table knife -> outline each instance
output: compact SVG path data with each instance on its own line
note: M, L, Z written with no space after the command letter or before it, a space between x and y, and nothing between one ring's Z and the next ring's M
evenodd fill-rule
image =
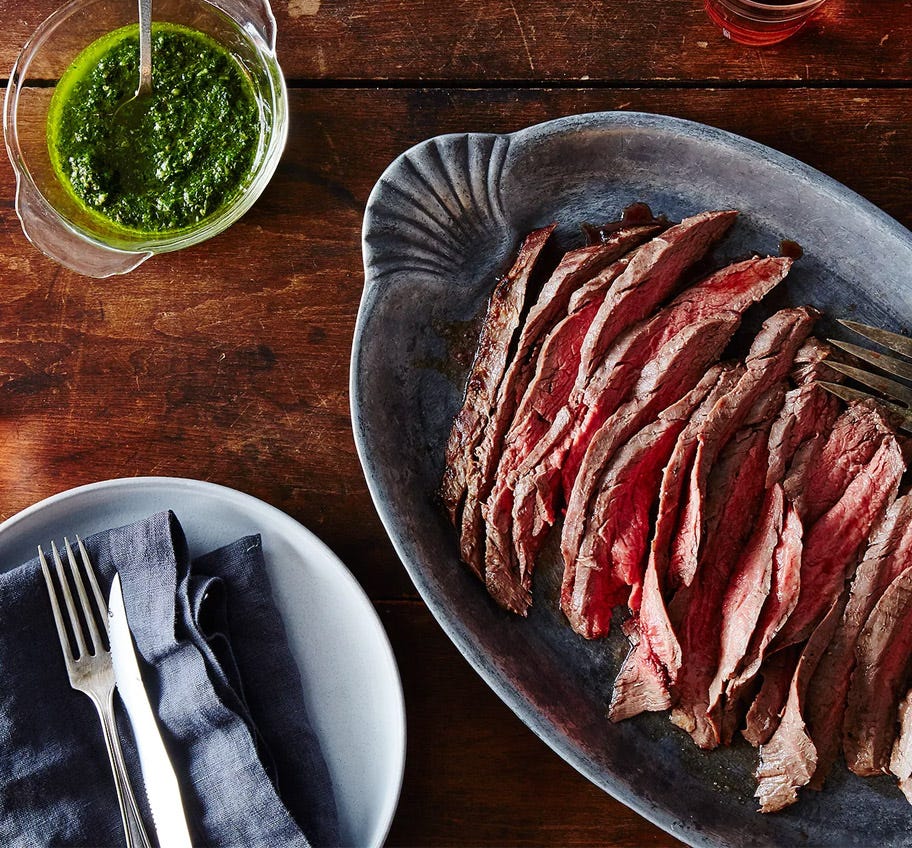
M191 842L177 780L157 725L156 719L143 684L131 632L128 625L119 574L115 574L108 604L108 628L116 686L130 720L138 751L143 780L159 844L163 848L191 848Z

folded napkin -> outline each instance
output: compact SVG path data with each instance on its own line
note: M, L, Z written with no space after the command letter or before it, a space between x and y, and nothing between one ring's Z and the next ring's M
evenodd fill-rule
M116 568L121 576L128 618L141 660L144 680L179 781L193 844L217 846L317 846L338 844L337 818L329 775L302 701L302 684L271 595L258 535L247 537L190 563L185 537L174 514L163 512L129 526L98 534L84 541L106 592ZM88 697L70 688L44 583L36 559L0 576L0 846L122 845L124 837L110 769L96 712ZM141 807L145 800L132 737L121 709L124 750Z

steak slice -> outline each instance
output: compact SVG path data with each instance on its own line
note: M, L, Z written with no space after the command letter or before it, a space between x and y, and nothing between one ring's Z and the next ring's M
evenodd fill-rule
M798 789L807 784L814 773L818 762L817 752L803 716L807 688L832 637L845 607L845 594L835 601L813 633L802 651L790 683L784 710L778 726L769 741L760 748L760 761L757 772L758 786L755 796L759 799L761 812L776 812L795 802Z
M840 592L846 579L851 576L862 548L874 527L879 524L896 495L905 467L900 448L894 435L872 402L866 401L860 404L853 404L841 418L851 417L855 423L855 441L874 441L878 446L870 460L848 484L839 500L814 523L806 534L801 569L801 585L797 604L773 643L777 648L804 641ZM852 442L841 442L841 429L838 422L821 456L828 455L831 443L837 440L851 449ZM851 457L834 458L834 464L851 464Z
M849 485L871 460L881 445L883 439L892 434L892 430L880 411L867 402L851 404L836 421L826 441L808 456L798 456L784 484L786 493L796 504L807 529L840 501Z
M602 386L589 387L597 371L603 371L605 354L626 330L651 315L679 284L682 274L704 257L710 248L731 226L737 213L728 211L705 213L686 219L645 246L612 285L587 332L581 348L579 368L569 402L560 412L533 452L526 457L520 470L516 487L513 536L521 570L525 570L534 559L547 531L553 523L560 492L560 473L564 460L574 441L577 427L585 419L591 394L600 399ZM600 419L593 422L589 435L613 412L619 401L613 394L601 411ZM516 516L522 516L522 529L515 528ZM582 451L572 458L577 464L582 457Z
M520 332L515 352L503 376L486 427L467 464L465 498L462 514L460 548L462 559L480 576L484 569L484 529L481 511L482 502L489 494L504 435L512 420L518 405L532 377L542 344L557 321L566 314L571 296L586 282L599 274L619 258L661 230L661 225L656 225L622 229L612 234L605 243L567 252L543 287Z
M907 494L894 502L876 531L872 535L862 561L858 567L852 582L847 605L831 642L810 682L805 702L805 717L817 751L817 769L811 782L811 787L820 790L841 749L841 730L851 674L855 666L855 648L862 629L871 611L887 587L912 559L912 494Z
M897 719L899 726L899 732L891 754L890 770L899 779L899 787L909 802L912 803L912 691L911 689L900 703Z
M609 708L609 719L613 722L618 722L645 712L655 712L667 709L671 706L671 699L665 666L655 658L649 646L643 646L642 641L647 631L638 623L628 621L632 625L624 628L631 645L630 650L615 681ZM644 606L649 605L656 596L661 600L660 593L650 596L644 596ZM648 583L654 575L647 574L644 580ZM671 650L678 648L675 640ZM666 629L671 633L670 623ZM666 614L663 605L661 614ZM657 616L653 615L651 620L655 620Z
M632 610L639 610L644 561L649 542L650 514L657 496L662 473L677 439L695 409L719 381L724 372L722 366L712 367L688 394L662 411L657 420L647 425L615 452L620 436L611 437L624 427L608 428L620 411L607 422L591 444L586 460L597 446L612 456L596 487L598 492L590 512L573 511L575 489L571 497L565 520L562 544L565 566L561 605L577 632L607 632L609 621L601 627L595 625L596 616L588 611L591 606L601 606L610 617L610 610L599 604L599 598L613 595L615 585ZM575 521L578 527L576 539L568 540ZM587 464L585 460L577 484L585 479Z
M812 337L797 354L792 376L798 386L787 394L783 409L772 428L770 438L770 466L768 474L768 487L783 480L793 467L791 501L795 500L795 488L802 487L818 453L812 445L823 446L839 415L840 407L838 399L814 383L819 379L839 383L840 375L825 365L823 358L829 354L829 347Z
M747 713L745 724L742 734L751 745L758 747L765 744L769 741L779 724L780 717L787 701L791 683L801 652L799 646L792 646L771 655L761 667L762 684Z
M611 721L619 721L646 711L661 711L671 706L670 681L667 669L680 667L680 646L669 618L664 599L668 543L676 521L684 456L690 455L690 447L697 439L712 410L737 382L744 369L739 365L724 365L719 380L694 413L678 438L670 460L664 469L659 494L656 523L643 580L643 588L639 614L627 621L625 629L632 646L616 678L609 713Z
M694 580L679 590L669 607L670 618L680 636L682 661L675 675L675 704L671 716L672 722L689 733L699 747L706 749L718 746L719 736L708 715L709 687L719 661L719 635L718 624L725 589L737 558L750 536L763 498L768 460L769 428L784 398L784 386L773 386L757 399L747 421L731 438L720 455L708 481L710 494L706 506L706 538Z
M618 231L622 229L645 225L658 226L660 230L667 229L670 223L664 214L655 216L648 204L641 202L635 202L624 208L621 219L597 225L586 222L580 226L588 245L603 244L611 240Z
M726 685L734 676L746 653L771 589L774 563L781 540L785 504L783 490L778 482L766 491L757 527L733 571L726 587L721 609L720 646L718 668L710 684L707 714L719 739L724 742L728 741L721 722L721 702Z
M795 364L791 376L797 387L813 384L816 380L832 380L837 373L826 365L825 360L832 355L832 347L815 337L810 337L796 355Z
M480 335L478 348L469 375L462 407L455 417L445 452L446 465L440 491L441 498L453 523L457 525L466 490L466 481L474 449L481 439L488 424L500 384L509 362L512 345L526 304L529 281L545 246L557 225L553 224L529 234L521 246L513 267L496 285L490 300Z
M746 648L738 663L738 673L730 678L725 685L725 700L721 719L711 703L710 719L718 724L721 720L720 734L724 744L730 744L745 707L744 701L752 690L757 673L766 656L766 651L771 641L793 610L799 595L802 546L802 525L796 509L791 503L784 501L781 526L770 566L770 587L753 630L741 635L748 640ZM729 648L732 657L736 654L739 646L734 645Z
M851 678L843 727L843 739L846 761L850 770L861 776L889 773L890 757L896 735L895 722L899 700L905 689L912 648L912 565L901 572L889 585L874 607L859 637L856 647L856 666Z
M703 508L710 471L719 451L731 435L741 424L757 398L785 378L793 367L795 356L808 336L818 313L808 308L780 310L765 321L752 346L745 363L746 371L732 391L721 400L706 423L695 453L690 474L688 495L681 512L677 532L673 538L669 564L671 585L689 585L694 578L704 537Z

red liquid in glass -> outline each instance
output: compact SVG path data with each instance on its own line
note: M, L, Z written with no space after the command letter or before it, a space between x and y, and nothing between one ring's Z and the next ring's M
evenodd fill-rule
M815 10L810 10L806 15L795 20L762 22L751 20L727 8L716 0L703 0L708 16L722 29L723 36L739 43L751 46L768 46L784 40L798 32L806 23ZM789 5L793 0L779 3L774 0L767 0L769 5Z

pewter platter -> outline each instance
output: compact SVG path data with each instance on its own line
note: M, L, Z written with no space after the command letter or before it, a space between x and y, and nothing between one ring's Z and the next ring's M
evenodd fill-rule
M381 177L368 200L363 229L365 286L356 328L351 365L351 405L357 447L376 508L417 589L451 639L490 686L534 732L591 781L686 843L710 846L912 845L912 809L888 778L860 780L838 765L822 794L806 790L797 804L776 816L760 816L753 798L756 753L745 744L703 754L661 714L610 725L604 710L625 647L620 637L591 644L572 632L557 609L554 566L542 568L528 620L502 613L457 557L456 537L433 496L443 469L445 440L461 398L467 367L461 331L482 311L496 275L506 271L521 238L534 227L556 220L562 248L581 245L580 223L612 220L630 203L641 200L675 220L708 209L738 208L741 220L715 254L717 264L755 252L777 253L782 239L796 240L805 251L784 285L744 322L748 331L774 307L810 303L825 311L818 333L838 335L831 319L844 316L905 333L912 324L912 234L858 195L804 164L751 141L702 125L657 115L630 113L597 113L559 119L508 135L462 134L434 137L401 154Z

